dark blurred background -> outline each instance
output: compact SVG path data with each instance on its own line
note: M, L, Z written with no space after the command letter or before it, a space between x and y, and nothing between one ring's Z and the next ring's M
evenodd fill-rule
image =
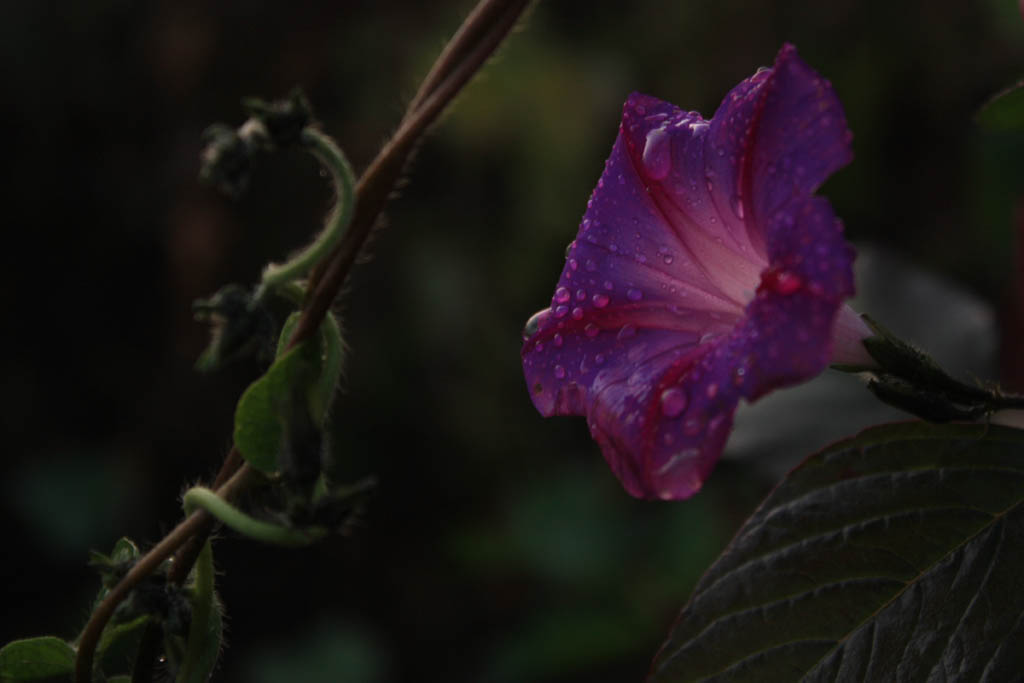
M1019 137L981 133L971 118L986 98L1024 75L1024 29L1015 0L572 2L544 1L423 145L405 186L340 305L351 353L334 416L335 442L355 475L375 474L382 483L355 536L296 551L263 546L226 534L215 550L228 614L228 645L214 680L237 682L554 681L639 681L692 585L778 476L810 451L775 446L784 427L770 420L743 432L699 496L683 504L646 503L629 499L606 468L581 419L541 420L528 400L519 365L520 325L548 301L583 209L616 133L621 104L631 90L645 91L710 116L727 90L789 42L837 88L855 135L856 161L824 186L855 244L877 246L895 266L866 286L884 299L898 296L910 263L966 296L969 311L958 315L927 287L910 295L913 310L934 312L928 337L983 321L967 351L1004 352L989 374L1023 389L1016 222L1023 223L1024 145ZM316 228L332 198L313 161L297 153L266 159L244 199L232 203L196 182L201 132L212 121L241 122L241 96L281 96L299 84L359 170L369 162L470 2L65 1L3 4L0 14L7 247L0 251L4 349L0 370L2 585L1 641L49 632L72 638L83 624L98 581L86 564L88 548L109 549L121 534L152 543L180 517L179 492L214 472L229 445L234 401L260 368L246 363L208 377L191 370L207 330L192 320L191 302L230 281L252 283L265 262L301 245ZM847 424L821 410L807 422Z

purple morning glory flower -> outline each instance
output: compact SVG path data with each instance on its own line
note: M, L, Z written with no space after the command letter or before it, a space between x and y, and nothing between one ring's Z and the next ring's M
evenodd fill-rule
M685 499L698 491L724 448L739 398L752 401L774 389L807 380L832 363L871 364L859 340L871 333L844 301L853 294L852 252L828 201L812 193L834 171L851 161L850 134L840 103L829 84L803 62L792 45L784 45L771 69L762 69L732 89L710 121L650 96L633 93L625 104L618 136L568 255L550 306L528 321L521 358L531 397L542 415L583 415L611 468L630 494L642 498Z

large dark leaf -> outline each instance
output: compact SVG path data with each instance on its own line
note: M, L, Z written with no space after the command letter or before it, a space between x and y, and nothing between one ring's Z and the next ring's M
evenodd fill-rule
M981 425L934 425L911 423L873 428L807 459L764 501L698 585L654 662L650 681L1017 681L1024 680L1024 432Z

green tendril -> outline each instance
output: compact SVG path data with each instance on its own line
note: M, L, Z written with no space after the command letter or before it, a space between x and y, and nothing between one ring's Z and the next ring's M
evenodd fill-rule
M322 528L314 527L305 530L291 529L274 523L258 520L243 512L218 496L210 489L203 487L193 487L186 492L183 498L183 502L186 513L190 513L196 508L202 508L230 528L250 538L272 544L293 547L308 545L326 536L328 531Z
M354 194L355 178L352 168L340 148L326 135L313 128L306 127L301 134L301 140L310 150L331 172L337 193L337 200L324 228L314 241L288 261L282 264L269 263L262 273L262 280L254 296L254 301L260 301L269 288L276 288L304 276L337 244L351 220L354 207Z

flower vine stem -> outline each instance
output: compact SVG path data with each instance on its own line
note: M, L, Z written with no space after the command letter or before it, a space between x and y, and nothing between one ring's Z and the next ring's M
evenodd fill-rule
M515 25L531 0L482 0L465 20L428 73L392 138L384 146L354 187L354 201L347 204L353 212L349 226L336 245L325 247L331 252L319 261L311 272L306 304L287 347L293 347L313 335L330 309L346 280L420 137L489 58ZM160 564L177 552L168 577L171 582L183 583L213 528L215 519L207 510L199 509L189 515L141 558L94 610L79 639L76 658L76 683L90 683L95 649L103 630L117 606L141 580L157 569ZM213 487L218 497L229 500L249 483L252 470L245 464L236 448L232 448L221 467Z
M420 137L468 81L483 65L512 29L529 4L530 0L483 0L468 17L438 61L448 64L443 72L430 72L425 83L433 85L428 90L425 86L413 101L420 104L408 110L395 133L360 178L356 188L357 201L351 225L332 254L313 271L309 284L310 299L292 337L291 346L310 336L317 328L346 280ZM462 55L457 64L450 55Z
M92 679L92 666L95 649L103 630L117 606L143 579L154 571L205 524L212 518L206 510L199 509L189 515L143 556L107 594L93 612L78 641L75 670L77 683L89 683ZM215 492L219 497L229 500L250 483L253 472L247 465L243 465Z

